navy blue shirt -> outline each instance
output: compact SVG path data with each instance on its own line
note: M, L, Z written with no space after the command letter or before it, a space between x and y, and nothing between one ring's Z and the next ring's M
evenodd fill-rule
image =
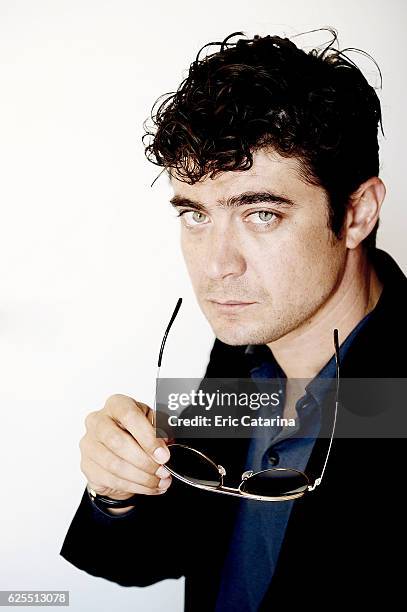
M241 498L230 544L223 568L215 612L257 611L272 579L294 501L267 502ZM321 426L321 411L322 403L327 387L324 380L330 385L336 374L336 364L334 355L317 375L305 388L305 393L296 403L296 427L262 427L260 436L253 437L250 443L246 463L245 470L258 471L275 467L290 467L304 472ZM280 380L279 389L281 400L273 416L281 415L284 406L286 375L266 345L248 345L246 352L251 377L255 380L264 378ZM370 312L359 323L348 336L340 347L339 353L341 361L356 335L370 317ZM300 429L301 435L293 436Z

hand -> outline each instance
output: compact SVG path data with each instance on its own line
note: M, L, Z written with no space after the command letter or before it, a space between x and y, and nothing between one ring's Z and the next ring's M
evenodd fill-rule
M151 423L152 411L147 405L122 394L116 394L109 397L101 410L89 413L85 419L86 433L81 439L79 445L81 452L81 468L90 486L96 493L116 499L124 500L135 494L154 495L165 493L172 481L171 474L162 466L171 457L164 438L156 438L155 429Z

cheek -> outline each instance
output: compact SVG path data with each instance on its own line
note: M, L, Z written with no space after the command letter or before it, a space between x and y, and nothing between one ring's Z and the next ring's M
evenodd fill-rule
M181 233L181 249L186 266L193 285L195 287L199 284L199 280L203 273L203 267L202 262L206 260L202 255L201 250L199 247L199 241L192 241L188 239L182 231Z
M325 295L327 290L336 280L341 259L338 250L338 245L332 245L328 229L319 225L312 227L303 228L299 225L286 234L279 236L279 240L270 240L269 244L260 245L252 254L252 270L258 284L264 288L275 299L280 296L289 303L296 300L297 295L303 300L309 294L310 298Z

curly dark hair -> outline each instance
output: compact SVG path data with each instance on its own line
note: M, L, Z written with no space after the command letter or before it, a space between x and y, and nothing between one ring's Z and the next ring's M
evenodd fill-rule
M171 173L172 168L179 179L192 185L208 174L212 179L220 171L249 169L253 163L252 153L262 148L271 148L284 157L297 157L301 162L301 175L308 183L322 187L326 192L329 205L329 226L336 236L340 237L349 198L362 182L379 173L378 125L383 133L380 101L374 88L368 82L357 65L345 55L345 51L358 51L372 59L370 55L358 49L337 50L332 45L337 42L337 32L331 28L323 28L333 35L332 41L323 49L313 49L307 52L297 47L291 40L277 36L256 36L252 39L241 38L231 43L231 38L245 33L233 33L220 42L212 42L202 47L177 91L160 96L153 106L149 119L144 122L143 142L147 159ZM375 249L378 223L363 243L366 248ZM213 45L220 46L219 50L200 59L201 50Z

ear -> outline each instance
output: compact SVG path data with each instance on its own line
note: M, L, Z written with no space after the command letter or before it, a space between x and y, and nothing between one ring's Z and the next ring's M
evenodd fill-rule
M382 180L378 177L372 177L360 185L358 189L353 193L349 201L348 206L345 225L346 237L346 246L350 249L354 249L370 234L379 218L381 206L386 194L386 188Z

